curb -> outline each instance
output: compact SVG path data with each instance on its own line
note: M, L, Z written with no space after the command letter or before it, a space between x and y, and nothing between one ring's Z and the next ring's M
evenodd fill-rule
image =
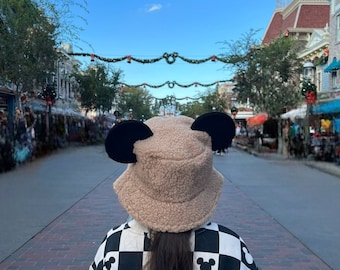
M310 161L306 161L303 163L307 166L332 175L337 177L340 178L340 166L334 164L321 161L314 161L316 162Z
M319 161L304 160L300 160L294 159L296 161L300 161L304 163L304 165L332 175L337 177L340 178L340 166L335 164L331 162ZM234 144L233 147L237 148L257 157L268 159L287 160L289 160L288 159L279 154L275 153L264 153L258 152L245 146L237 144Z

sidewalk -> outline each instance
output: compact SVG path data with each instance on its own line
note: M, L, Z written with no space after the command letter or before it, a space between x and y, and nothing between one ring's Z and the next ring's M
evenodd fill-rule
M304 159L293 159L298 162L302 162L307 166L317 169L320 171L336 176L340 178L340 165L336 165L335 163L331 162L323 161L319 161ZM240 149L253 155L256 156L263 158L270 159L278 159L282 160L286 159L290 159L286 157L277 153L265 152L259 152L252 148L238 144L233 145L235 148Z

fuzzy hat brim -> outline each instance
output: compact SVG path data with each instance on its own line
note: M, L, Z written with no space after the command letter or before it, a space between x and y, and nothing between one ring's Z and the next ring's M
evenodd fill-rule
M161 201L146 194L136 186L136 180L137 176L132 169L128 169L118 178L114 184L114 189L117 194L121 204L132 217L149 228L157 231L170 232L174 233L187 231L202 225L210 219L217 205L218 200L220 196L223 184L223 176L217 170L213 168L207 184L205 188L197 196L186 202L170 203L165 201Z

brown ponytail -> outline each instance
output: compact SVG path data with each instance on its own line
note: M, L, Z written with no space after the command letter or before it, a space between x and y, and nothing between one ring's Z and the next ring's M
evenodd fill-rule
M179 233L159 232L151 231L151 253L146 270L193 270L193 254L191 250L190 241L191 231Z

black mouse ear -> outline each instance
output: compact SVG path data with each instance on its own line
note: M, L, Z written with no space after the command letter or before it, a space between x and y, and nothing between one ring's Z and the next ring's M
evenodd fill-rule
M208 133L211 137L212 145L212 150L215 151L221 149L227 148L230 146L235 135L235 124L233 120L230 116L225 113L219 112L212 112L201 115L197 118L192 125L191 129L195 130L204 131Z
M105 141L105 145L106 151L109 157L114 160L121 163L134 163L137 161L134 153L133 152L133 146L135 142L139 140L143 140L153 135L153 134L149 127L142 122L134 120L128 120L119 123L114 126L109 132L107 136Z

